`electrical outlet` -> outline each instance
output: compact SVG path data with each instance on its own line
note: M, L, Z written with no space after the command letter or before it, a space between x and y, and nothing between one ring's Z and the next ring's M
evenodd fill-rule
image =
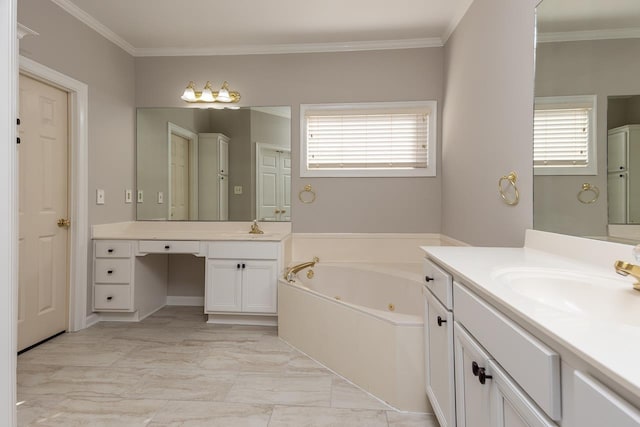
M234 186L234 194L237 195L241 195L243 192L243 187L241 186Z
M130 189L126 189L125 192L125 203L132 203L132 190Z
M97 189L96 192L96 204L101 205L105 204L105 193L103 189Z
M157 195L157 203L159 204L163 204L164 202L164 197L163 192L159 191Z
M143 190L138 190L137 193L137 203L143 203L144 200L143 195Z

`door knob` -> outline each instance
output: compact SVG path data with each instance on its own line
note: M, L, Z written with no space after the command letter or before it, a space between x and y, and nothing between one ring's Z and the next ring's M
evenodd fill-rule
M71 224L70 220L69 219L61 218L57 220L57 226L61 228L69 228Z

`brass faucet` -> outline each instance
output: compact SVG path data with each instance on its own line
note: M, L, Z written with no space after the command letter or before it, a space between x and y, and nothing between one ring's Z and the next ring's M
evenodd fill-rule
M292 282L293 281L296 274L300 271L306 268L315 266L316 263L319 262L319 258L315 256L311 262L307 262L296 265L289 268L287 270L284 277L288 282Z
M257 218L256 220L254 220L252 225L251 226L251 230L250 228L249 234L264 234L264 233L260 228L257 222Z
M638 291L640 291L640 266L629 263L622 261L616 261L614 265L615 271L619 274L625 276L632 275L637 281L633 284L633 288Z

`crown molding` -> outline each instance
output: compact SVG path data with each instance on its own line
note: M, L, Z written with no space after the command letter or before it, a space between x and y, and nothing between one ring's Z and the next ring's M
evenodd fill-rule
M640 38L640 28L624 28L622 29L594 30L584 31L556 32L538 33L537 42L541 43L562 42L578 41L601 40L621 39Z
M68 13L76 18L104 37L118 46L131 55L136 56L135 54L136 48L129 43L85 11L81 9L69 0L51 0L52 2L60 7Z
M264 45L242 45L231 47L185 48L136 48L134 56L142 57L159 56L208 56L241 55L278 54L343 52L400 49L439 47L443 46L442 40L438 38L422 38L416 39L370 41L350 42L319 43L280 44Z
M473 1L474 0L468 0L467 4L459 9L454 15L449 24L442 35L441 38L443 45L447 42L449 38L453 33L463 18L465 16Z
M18 40L21 40L23 37L28 36L39 36L39 33L19 23L17 23L17 32Z

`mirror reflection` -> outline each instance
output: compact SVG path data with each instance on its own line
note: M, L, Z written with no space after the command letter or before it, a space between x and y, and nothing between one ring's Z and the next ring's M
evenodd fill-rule
M635 137L640 121L640 2L621 0L595 0L586 2L574 0L543 0L537 9L536 78L535 82L536 112L534 128L534 229L587 237L604 238L634 236L629 225L640 224L640 138Z
M138 108L137 113L136 168L137 180L137 193L133 197L137 204L137 220L224 221L249 221L255 219L262 221L290 221L291 139L291 112L289 106L271 107L245 107L237 109L161 108Z

